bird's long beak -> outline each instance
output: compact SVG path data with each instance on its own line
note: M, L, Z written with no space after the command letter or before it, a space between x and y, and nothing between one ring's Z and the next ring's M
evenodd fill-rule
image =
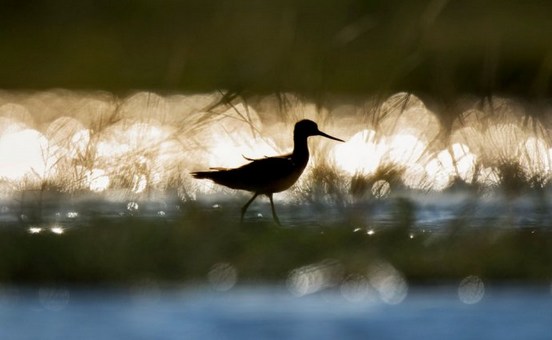
M334 140L342 142L346 142L344 140L331 136L319 130L318 133L318 135Z

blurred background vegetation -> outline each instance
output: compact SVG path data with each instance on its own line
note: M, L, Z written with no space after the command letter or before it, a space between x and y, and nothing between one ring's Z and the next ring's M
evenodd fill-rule
M552 48L550 44L552 2L539 0L521 1L515 0L463 1L429 0L402 1L394 0L287 0L273 1L251 0L124 0L116 1L94 0L40 0L27 2L3 0L0 15L0 89L37 89L57 87L80 89L103 89L117 92L138 89L186 92L210 91L217 89L258 92L292 91L316 96L326 93L363 93L408 91L420 95L429 94L444 101L461 93L514 95L540 100L549 96L551 88Z

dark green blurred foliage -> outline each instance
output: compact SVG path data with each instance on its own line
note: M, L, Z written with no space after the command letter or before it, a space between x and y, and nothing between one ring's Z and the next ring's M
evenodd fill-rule
M298 1L225 0L125 0L121 1L87 0L48 0L25 2L9 0L2 2L0 13L0 88L44 88L55 87L103 89L118 91L141 88L172 91L209 91L221 88L257 92L292 91L314 94L330 92L385 92L408 91L433 94L444 100L459 93L476 93L486 95L492 92L541 97L549 95L552 67L550 44L552 3L534 0L452 1L441 0L419 1L302 0Z
M395 201L394 211L392 217L398 227L402 228L407 229L414 224L416 219L415 212L415 204L411 200L402 197L398 197Z
M44 230L39 234L30 234L25 229L6 228L0 232L0 282L7 284L35 284L126 285L145 279L153 279L160 283L185 284L206 282L206 274L216 263L230 263L236 268L241 282L283 282L293 269L332 258L343 266L345 275L363 275L372 264L387 261L397 268L411 284L457 279L474 274L490 280L522 280L530 282L548 282L552 274L552 234L544 229L505 229L494 226L487 228L462 228L449 232L448 228L432 232L407 225L413 206L407 202L398 200L396 214L406 214L398 222L372 229L374 233L367 233L370 227L356 228L342 223L323 227L312 224L299 227L277 227L270 222L255 220L240 224L233 214L208 210L193 210L184 218L170 221L152 220L136 217L121 219L95 219L87 226L70 229L60 236Z

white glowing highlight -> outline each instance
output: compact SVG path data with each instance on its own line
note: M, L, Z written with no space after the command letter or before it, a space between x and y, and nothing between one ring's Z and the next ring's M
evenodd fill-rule
M79 215L79 213L74 211L71 211L66 213L67 218L69 218L73 219L78 217Z
M397 134L392 137L387 145L388 151L388 161L392 164L408 166L409 165L417 162L423 154L426 148L425 143L420 140L415 136L410 134Z
M59 226L52 226L51 228L50 226L50 231L55 234L60 235L64 233L65 231L65 229L63 227Z
M41 232L42 232L42 228L38 227L29 227L28 230L30 234L37 234Z
M139 208L139 204L136 202L129 202L127 205L127 210L131 212L134 212L138 210Z
M0 137L0 177L10 180L20 180L29 175L42 176L48 168L49 154L52 150L48 150L49 145L47 140L40 132L30 129L26 129L17 132L9 133Z
M101 169L94 169L87 172L86 175L86 179L88 184L88 188L92 191L96 192L100 192L106 190L110 184L110 180L105 171Z
M372 130L362 130L354 135L354 136L345 143L337 144L333 149L332 155L338 167L349 174L370 174L374 173L380 164L383 155L385 150L381 144L376 142L376 132Z
M134 178L134 185L132 189L132 191L136 193L140 193L144 191L147 187L148 182L146 176L144 175L135 175Z

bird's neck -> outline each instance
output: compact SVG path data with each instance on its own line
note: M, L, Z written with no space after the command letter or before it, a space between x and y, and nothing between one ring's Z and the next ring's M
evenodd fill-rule
M295 163L300 164L304 166L306 166L307 163L309 158L309 152L308 148L307 137L300 137L294 136L294 147L292 155L292 158Z

